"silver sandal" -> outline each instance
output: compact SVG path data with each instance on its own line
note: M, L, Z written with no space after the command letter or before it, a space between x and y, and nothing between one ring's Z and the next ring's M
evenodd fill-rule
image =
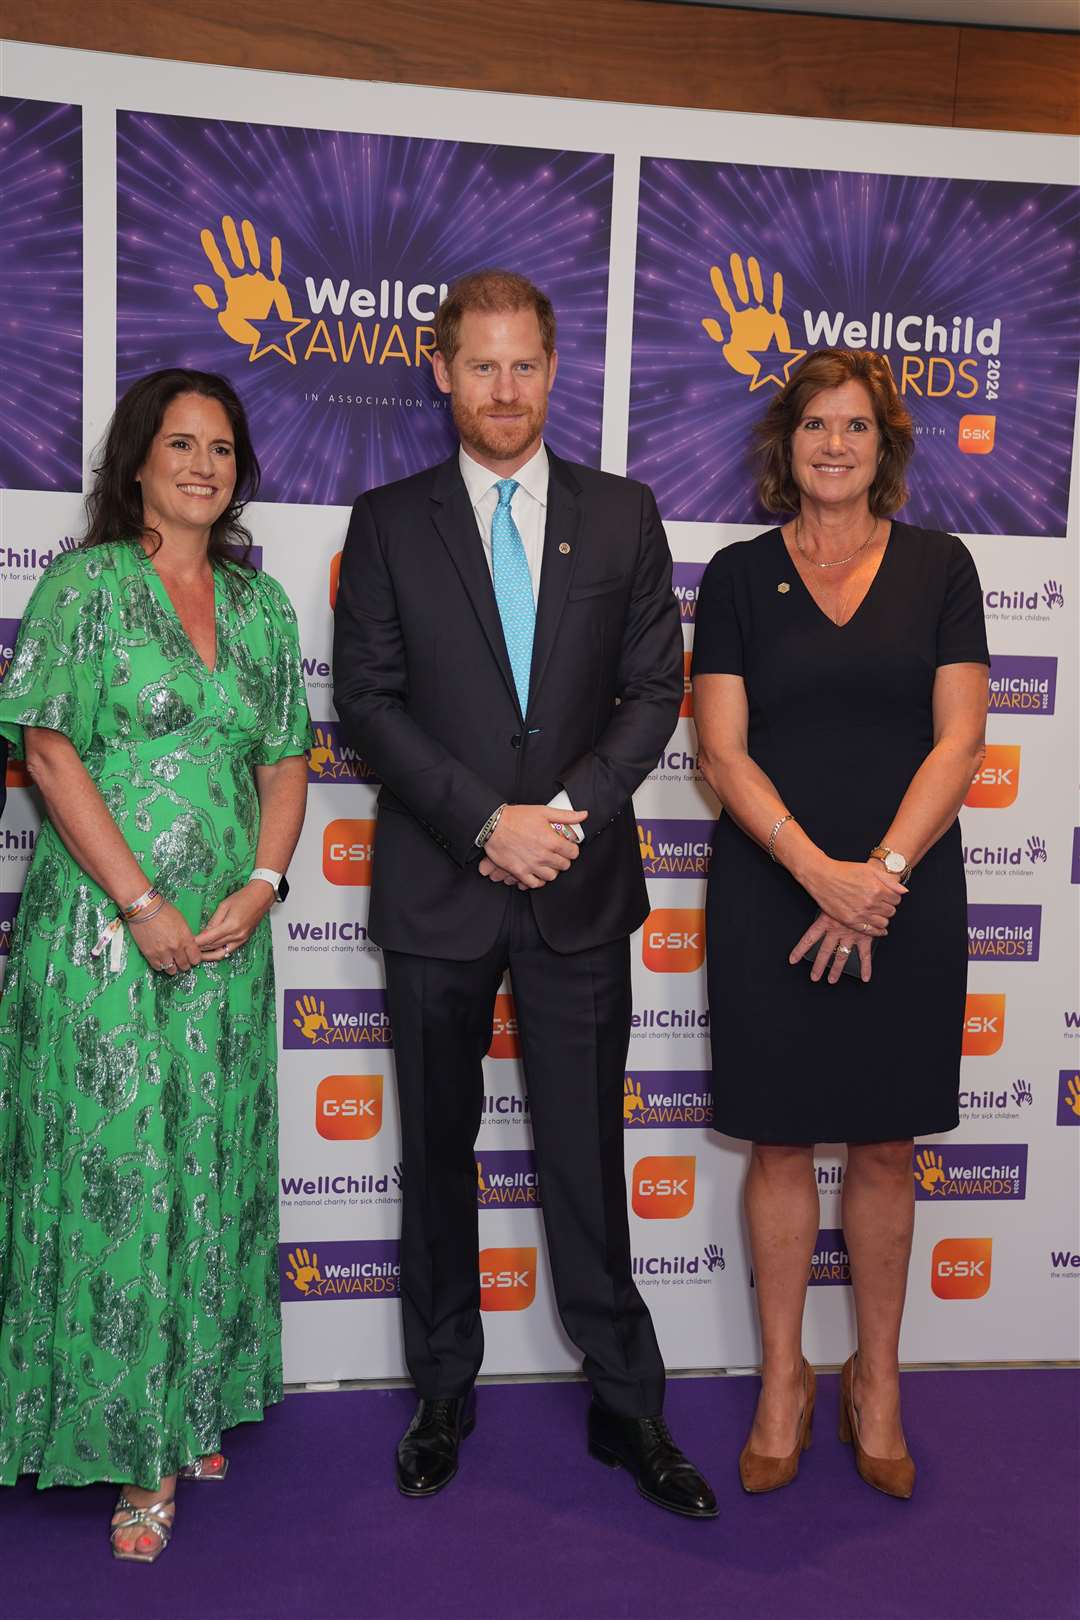
M198 1459L178 1469L178 1478L186 1480L221 1481L225 1479L229 1465L229 1458L218 1452Z
M130 1501L125 1492L121 1492L113 1512L126 1512L128 1517L111 1526L110 1541L114 1557L121 1561L154 1563L168 1544L172 1533L172 1519L166 1517L166 1511L174 1506L175 1496L144 1507L138 1507ZM158 1545L150 1552L137 1551L137 1544L130 1549L120 1549L116 1543L116 1534L136 1527L153 1533L158 1539Z

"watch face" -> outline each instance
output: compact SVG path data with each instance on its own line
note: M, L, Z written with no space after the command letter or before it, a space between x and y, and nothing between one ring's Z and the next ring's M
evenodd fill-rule
M885 867L890 873L899 874L905 870L907 863L903 855L897 852L891 851L885 856L884 863Z
M287 897L290 887L286 877L282 875L279 882L277 892L279 902L283 902Z

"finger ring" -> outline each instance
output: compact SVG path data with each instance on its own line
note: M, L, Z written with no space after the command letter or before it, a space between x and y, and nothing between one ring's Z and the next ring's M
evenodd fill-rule
M232 950L231 946L227 945L223 947L223 953L226 957L230 955Z
M869 931L870 925L866 922L860 925L862 931Z
M852 948L851 946L841 944L836 947L836 954L847 956L851 954Z
M161 965L163 970L175 969L176 965L175 960L169 959L170 960L163 961Z

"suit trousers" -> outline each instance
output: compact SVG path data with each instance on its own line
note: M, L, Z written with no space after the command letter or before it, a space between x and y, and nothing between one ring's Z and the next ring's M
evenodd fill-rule
M475 1142L482 1116L484 1085L482 1061L491 1043L495 1000L505 970L510 971L528 1094L543 1214L558 1311L568 1335L582 1353L584 1370L600 1403L621 1416L657 1416L663 1408L664 1368L651 1319L632 1277L623 1149L623 1089L632 1004L628 938L567 955L554 952L539 934L528 893L507 887L505 916L495 945L477 960L455 961L390 951L384 952L398 1085L404 1165L401 1277L405 1356L419 1395L431 1399L465 1395L480 1370L484 1348L478 1260L479 1228Z

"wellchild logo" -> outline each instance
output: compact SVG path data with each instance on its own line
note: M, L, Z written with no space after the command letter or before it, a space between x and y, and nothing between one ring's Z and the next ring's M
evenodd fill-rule
M1002 844L975 844L962 846L965 868L969 876L984 878L1030 878L1038 868L1048 863L1048 849L1045 839L1039 834L1031 834L1023 842L1014 845Z
M1063 1249L1050 1251L1051 1278L1062 1280L1075 1280L1080 1279L1080 1252L1076 1252L1076 1248L1067 1247Z
M964 801L965 806L987 808L1006 808L1016 801L1019 787L1021 750L1019 745L1003 745L987 744L980 768L976 773Z
M365 1140L375 1137L381 1129L383 1100L383 1075L329 1075L319 1082L316 1093L316 1128L319 1135L330 1140Z
M482 1105L482 1123L487 1126L519 1128L529 1124L530 1108L528 1097L523 1092L498 1090L485 1093Z
M391 1047L393 1043L385 992L381 990L361 990L318 989L309 991L289 990L284 991L284 1048L292 1050L307 1050L334 1047Z
M397 1240L355 1240L319 1243L318 1247L283 1243L278 1245L281 1300L285 1304L330 1299L397 1299L400 1293L399 1244Z
M339 721L324 720L315 725L312 745L308 751L308 783L338 783L378 785L378 778L370 766L364 761L344 742Z
M1004 994L969 993L966 998L962 1048L963 1055L971 1057L992 1055L1000 1049L1004 1040L1006 998Z
M710 270L710 281L724 318L703 317L701 323L708 336L721 347L724 359L731 370L747 378L747 390L752 392L770 382L783 388L792 367L807 351L792 344L788 325L782 314L783 277L779 269L773 272L768 299L758 258L749 255L744 268L742 257L733 251L728 259L732 285L730 291L722 269L714 264ZM805 320L810 331L809 311ZM841 314L836 327L844 320Z
M311 1177L281 1175L280 1180L281 1205L285 1208L298 1208L398 1204L403 1183L403 1166L398 1162L389 1172L354 1175L349 1173L321 1174Z
M980 1298L988 1292L991 1280L992 1238L951 1238L941 1240L934 1246L931 1265L931 1284L934 1295L945 1300L970 1299Z
M541 1202L539 1182L534 1153L529 1150L505 1150L501 1151L487 1151L476 1158L478 1202L479 1209L538 1208Z
M708 874L714 825L713 821L664 819L639 822L637 828L639 844L644 873L647 878L705 878Z
M1007 713L1032 716L1053 714L1055 710L1057 658L1045 656L992 655L989 688L989 713Z
M12 581L33 581L58 555L78 549L80 542L74 537L64 535L54 548L39 549L33 546L20 547L0 545L0 577L6 577Z
M679 604L681 622L685 624L695 623L696 607L702 578L706 564L697 562L677 562L673 563L673 591Z
M707 1128L712 1126L713 1112L710 1074L706 1071L645 1071L635 1069L633 1073L626 1073L624 1081L623 1114L624 1126L628 1129L659 1127L672 1128Z
M0 683L5 678L9 666L14 654L21 620L7 617L0 617Z
M406 288L400 280L380 279L377 288L352 287L350 280L324 277L320 286L312 275L305 276L308 315L295 316L293 297L282 279L284 258L280 236L270 235L268 275L258 234L250 219L241 220L239 232L233 216L221 218L221 236L229 255L228 265L213 230L203 229L199 239L216 284L196 283L192 289L202 306L216 314L218 326L234 342L247 349L249 363L274 354L294 366L313 357L324 357L348 365L357 346L369 366L396 360L419 367L434 348L433 314L447 291L446 284L422 283Z
M668 1007L639 1009L632 1014L631 1021L632 1032L636 1039L659 1040L667 1043L676 1039L689 1039L698 1040L708 1035L710 1024L709 1009L690 1006L680 1008Z
M987 589L983 595L985 616L989 622L1020 622L1049 624L1054 612L1064 606L1064 590L1059 580L1046 579L1040 589Z
M642 946L644 965L654 973L680 973L697 971L704 959L705 949L704 913L703 909L659 908L652 911L644 926Z
M512 1059L520 1057L519 1033L512 993L504 993L496 996L495 1007L493 1016L492 1037L487 1056L493 1059Z
M6 958L10 950L15 921L21 898L21 893L0 893L0 959Z
M977 1090L973 1089L961 1089L958 1095L959 1110L965 1119L1018 1119L1023 1110L1033 1104L1033 1088L1027 1080L1018 1077L1010 1088Z
M1059 1071L1059 1081L1056 1123L1060 1126L1080 1126L1080 1073L1073 1069Z
M323 839L323 872L327 880L335 885L352 886L370 886L375 843L376 821L372 819L339 818L327 823Z
M968 960L991 960L1005 962L1031 962L1040 960L1041 905L1002 905L968 904Z
M523 1310L531 1306L535 1298L537 1283L537 1251L535 1247L481 1248L479 1255L479 1270L481 1297L481 1309L486 1312Z
M688 1286L708 1284L725 1272L726 1264L723 1248L715 1243L708 1243L701 1252L680 1252L646 1256L634 1255L632 1262L632 1274L639 1286Z
M913 1150L916 1201L952 1201L1025 1200L1028 1150L1027 1144L995 1144L989 1145L951 1144L940 1148L920 1147Z
M659 758L656 768L650 774L649 780L660 783L674 783L685 784L702 780L699 757L695 743L693 749L674 745L669 746Z
M809 1285L851 1285L850 1262L842 1229L823 1229L819 1231L810 1267Z
M639 1217L646 1219L680 1219L687 1215L694 1206L696 1158L692 1156L650 1156L637 1161L632 1176L632 1208Z

